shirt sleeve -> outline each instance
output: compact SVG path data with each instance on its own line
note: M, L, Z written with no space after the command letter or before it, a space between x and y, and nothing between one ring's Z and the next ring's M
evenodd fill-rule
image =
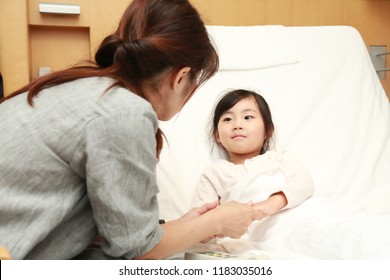
M314 193L314 183L312 177L300 161L296 157L293 153L286 151L281 153L281 160L283 172L285 176L285 184L281 189L285 195L288 202L285 208L292 208L300 204Z
M218 184L217 179L213 173L211 167L207 167L201 175L200 178L199 182L194 195L192 203L192 207L199 207L207 203L212 202L213 202L219 199L219 197L216 188L215 190L215 185L217 185Z
M162 237L162 229L158 223L159 214L157 199L158 188L156 181L155 169L157 163L155 134L158 126L157 119L151 108L134 106L129 112L117 112L98 117L89 123L86 130L86 155L87 159L86 168L87 190L95 221L102 239L102 249L110 256L130 258L144 254L156 245Z

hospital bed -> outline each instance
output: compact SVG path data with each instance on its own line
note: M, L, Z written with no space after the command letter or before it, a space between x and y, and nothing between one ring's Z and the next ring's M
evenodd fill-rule
M232 89L243 88L257 91L265 97L271 109L276 130L274 145L276 149L286 149L295 153L312 175L315 185L315 194L296 208L282 211L257 223L252 230L255 239L219 239L209 246L217 246L226 252L246 256L266 255L272 259L390 259L390 107L388 99L373 67L366 47L358 31L348 26L288 27L277 25L263 26L207 26L209 33L220 55L220 71L202 86L175 117L167 122L161 122L161 127L166 137L163 149L157 169L157 178L159 186L160 217L167 220L178 218L190 209L192 196L204 167L223 155L209 137L211 114L216 102L222 94Z

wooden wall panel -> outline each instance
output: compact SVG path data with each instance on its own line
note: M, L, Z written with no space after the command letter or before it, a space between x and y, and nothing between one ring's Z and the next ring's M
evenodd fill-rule
M30 25L49 26L85 27L89 27L91 13L91 9L90 0L49 0L45 1L39 0L27 0L28 6L28 21ZM59 4L63 3L70 4L76 4L80 5L80 15L73 15L51 14L45 13L41 14L39 11L39 3L55 3Z
M40 14L38 10L39 0L28 0L31 51L31 55L33 63L31 71L32 75L31 78L35 77L40 63L46 63L41 66L50 66L55 70L78 62L79 59L88 59L92 58L97 48L104 37L115 30L116 26L119 21L121 16L129 1L117 0L99 0L99 2L94 2L91 0L50 0L51 3L57 3L80 4L81 15L60 15ZM45 57L39 53L38 49L40 45L44 45L47 40L47 46L54 50L53 46L69 45L73 47L61 48L63 55L57 59L53 57ZM57 38L59 43L54 42ZM75 53L79 50L79 54Z
M387 45L387 52L390 52L390 1L374 1L354 0L350 0L345 2L345 24L353 26L360 32L367 46L374 45ZM385 75L385 79L380 80L390 100L390 70ZM390 55L387 55L386 60L387 64L386 67L390 69Z
M319 24L337 25L343 23L344 0L190 0L199 10L207 24L226 25L243 25L266 24L279 24L291 26L293 25L297 26L302 25L306 26L311 25L321 25Z
M26 0L16 0L8 1L0 0L0 72L2 73L4 85L4 95L20 87L29 81L29 52L28 43L27 20L27 9Z
M0 0L0 71L3 75L4 87L4 94L7 95L24 85L36 77L39 66L49 66L54 70L77 63L79 59L84 59L93 55L102 39L109 33L113 32L125 8L132 1L126 0L52 0L48 1L30 0ZM41 14L37 11L39 2L80 4L81 16L52 15ZM55 53L62 53L56 57Z
M90 28L90 42L91 54L94 55L101 41L109 34L114 32L124 11L128 5L132 1L126 0L97 0L99 1L88 0L95 3L91 5Z
M55 27L37 26L31 26L29 31L30 35L30 41L31 51L30 55L31 59L30 76L30 81L38 77L39 67L49 67L54 71L67 68L82 60L89 60L91 56L90 53L89 28L82 28ZM66 53L64 54L64 46L66 46Z

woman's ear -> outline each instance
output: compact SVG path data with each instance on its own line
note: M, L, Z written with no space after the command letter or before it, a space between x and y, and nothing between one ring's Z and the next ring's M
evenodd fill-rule
M187 85L187 82L190 78L190 74L191 68L189 67L183 67L174 75L173 80L173 88L175 91Z

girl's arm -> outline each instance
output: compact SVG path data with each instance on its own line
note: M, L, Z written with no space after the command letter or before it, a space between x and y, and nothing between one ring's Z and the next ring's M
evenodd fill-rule
M259 211L265 215L263 216L269 216L273 214L283 208L287 205L287 199L284 193L283 192L279 192L272 195L267 199L261 202L255 203L253 206L253 208Z
M308 172L295 156L292 152L282 152L280 161L281 160L283 167L283 173L286 175L285 184L282 188L282 190L273 194L267 199L261 202L254 204L254 208L268 216L284 208L292 208L302 203L306 199L312 195L314 191L314 184L312 178Z
M295 154L291 152L286 151L282 153L281 161L283 166L283 173L285 174L286 180L285 184L281 190L284 194L287 199L287 203L286 208L292 208L300 204L314 193L314 183L312 178L310 174L303 164L299 161Z

